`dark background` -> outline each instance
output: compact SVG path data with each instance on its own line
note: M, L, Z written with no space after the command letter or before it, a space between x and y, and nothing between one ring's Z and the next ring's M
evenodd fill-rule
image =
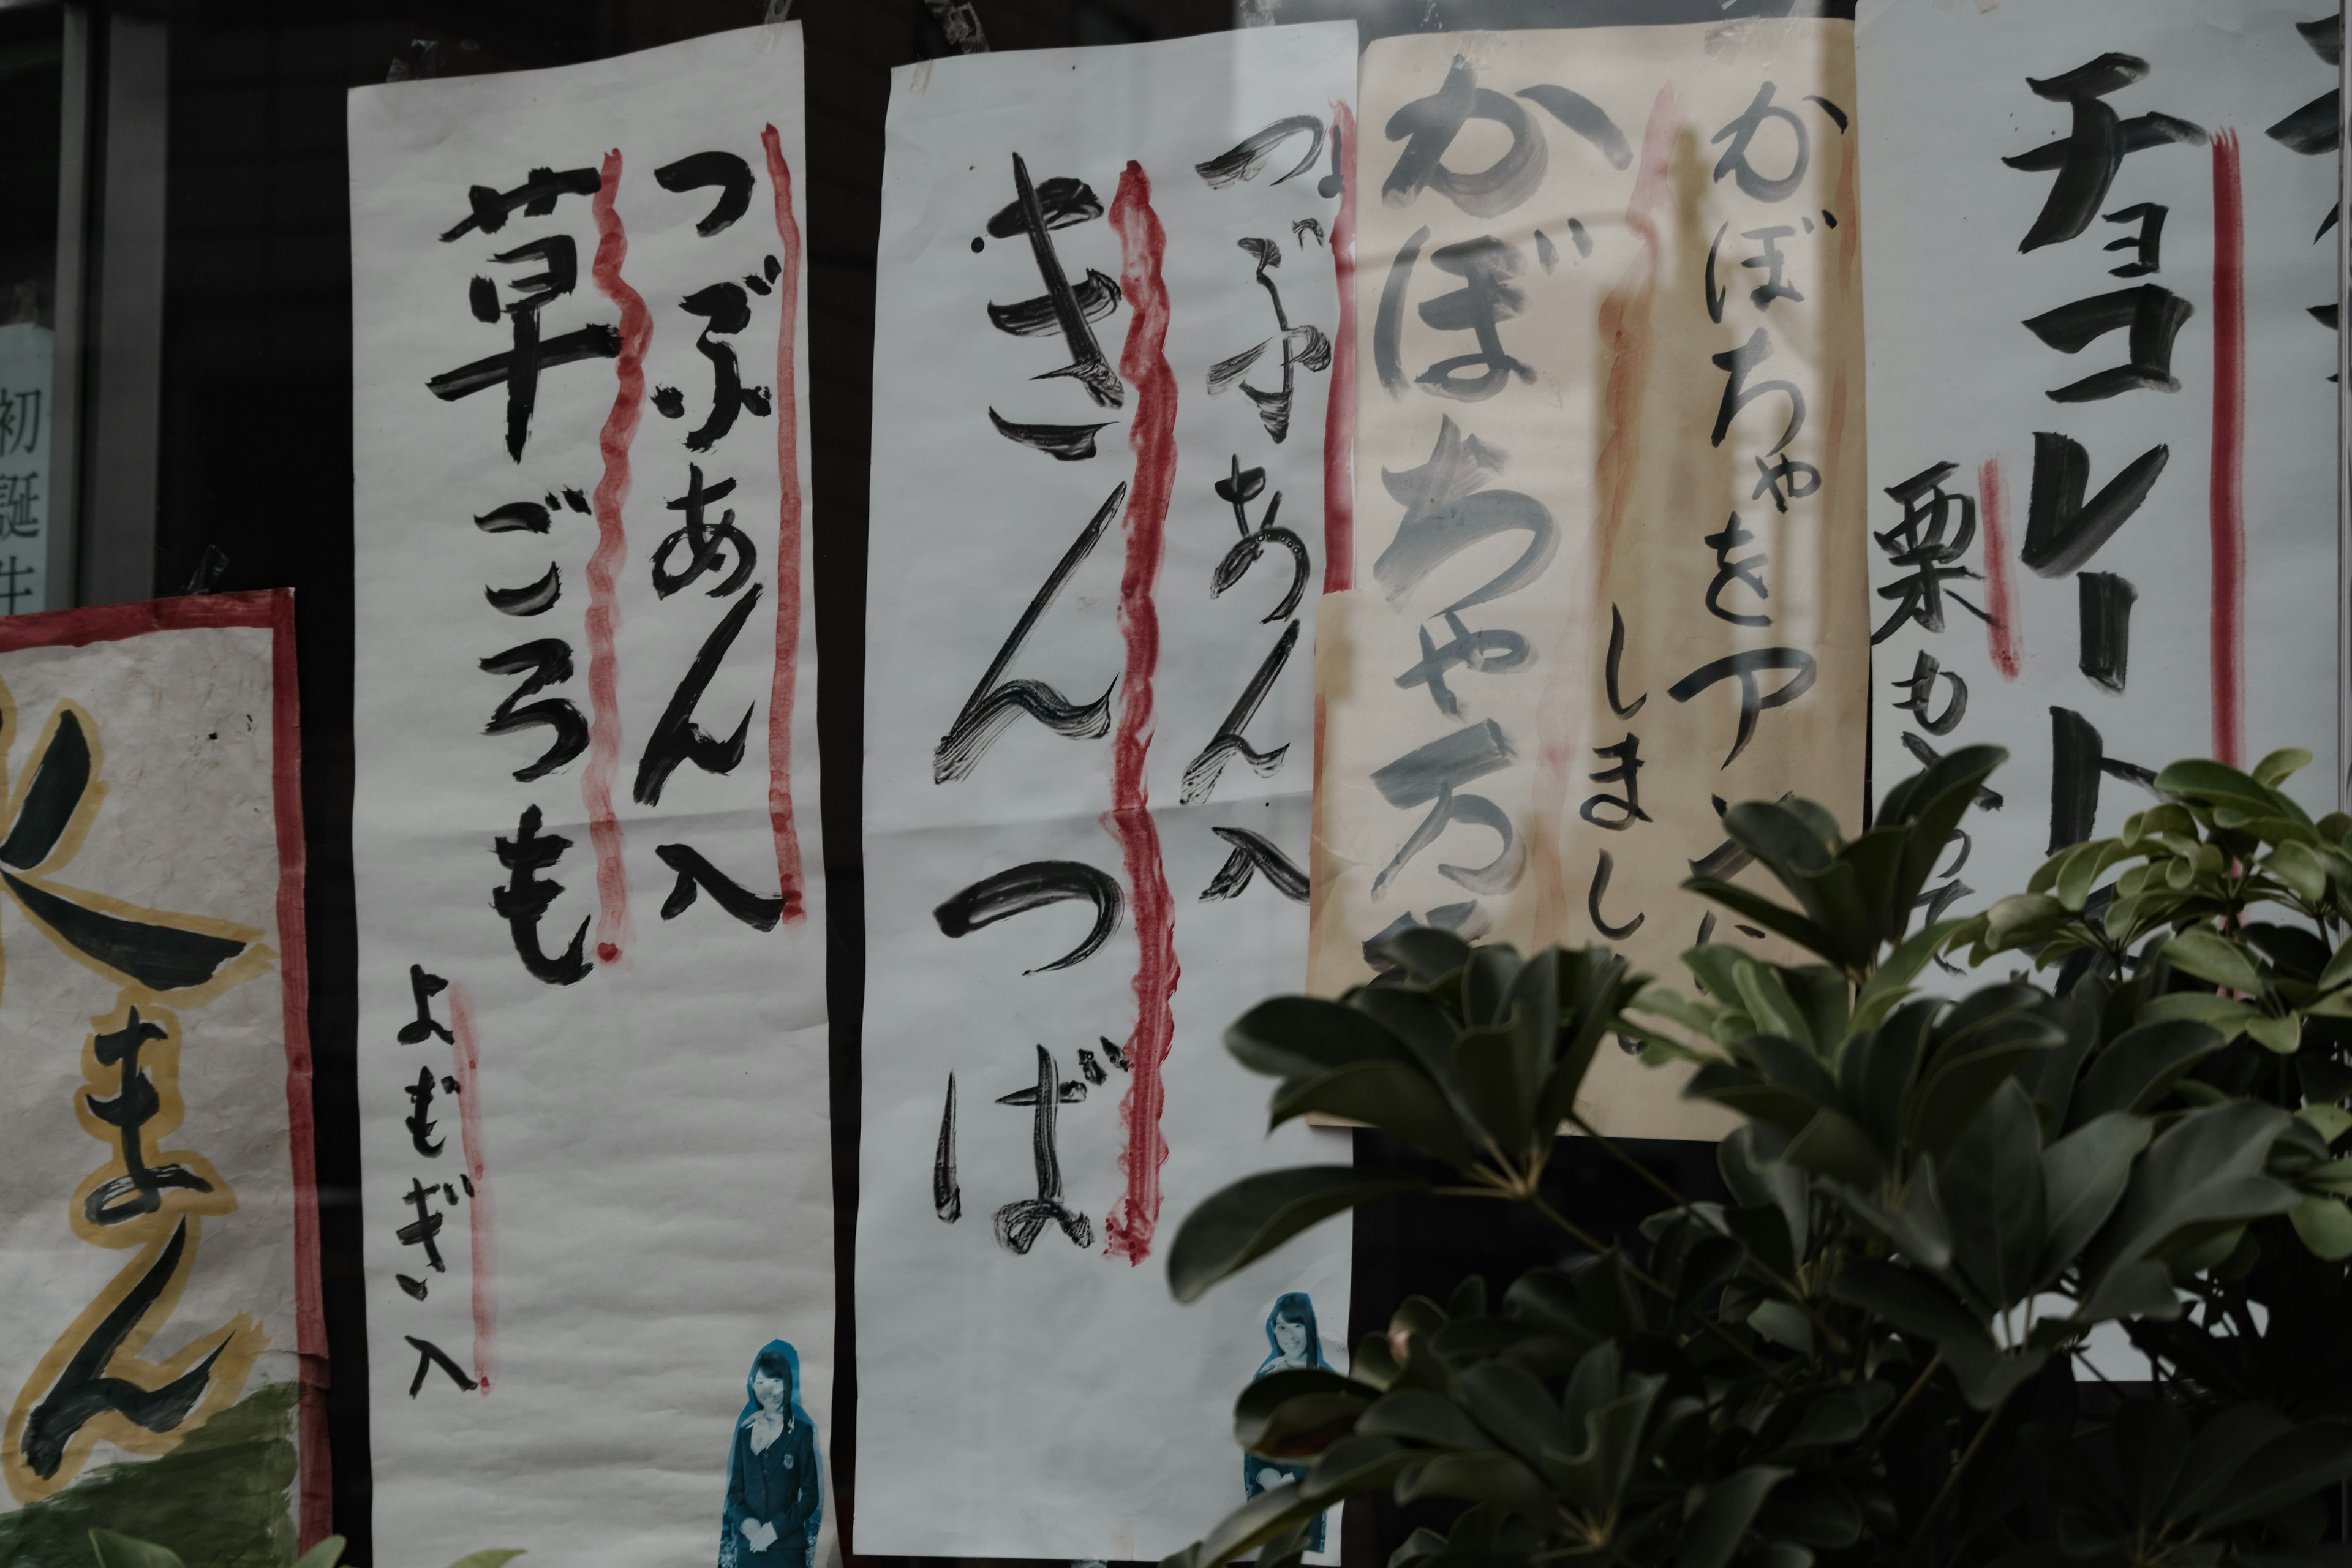
M294 586L299 613L312 1008L336 1524L357 1563L373 1563L353 1052L357 1014L350 839L352 771L351 304L344 91L390 79L501 71L580 62L767 20L771 0L508 0L407 4L332 0L222 0L136 7L172 23L165 325L156 593ZM807 54L807 199L816 627L827 889L839 1312L838 1394L829 1425L845 1550L855 1543L855 1326L851 1315L864 956L859 790L875 248L889 68L950 51L921 0L798 0ZM1444 1295L1462 1273L1485 1268L1497 1289L1524 1268L1559 1257L1559 1240L1497 1205L1430 1203L1358 1217L1351 1339L1379 1325L1406 1292ZM1840 8L1831 0L1239 0L1252 15L1282 21L1359 16L1367 32L1687 20ZM1234 0L975 0L992 47L1001 49L1131 42L1222 29L1234 24ZM1553 1166L1550 1197L1599 1233L1620 1233L1656 1205L1651 1190L1590 1145L1571 1141ZM1351 1509L1344 1536L1350 1563L1382 1562L1411 1521ZM1714 1188L1710 1148L1662 1143L1635 1149L1694 1196ZM0 182L10 214L0 251L51 242L37 210ZM13 40L56 29L53 17L0 18L0 71ZM0 90L0 134L45 111ZM1359 1161L1381 1152L1359 1133Z

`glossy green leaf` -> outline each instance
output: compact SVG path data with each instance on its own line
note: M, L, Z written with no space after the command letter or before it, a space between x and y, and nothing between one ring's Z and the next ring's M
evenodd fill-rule
M1464 1370L1459 1378L1460 1397L1473 1417L1493 1440L1531 1466L1539 1466L1544 1449L1567 1450L1574 1440L1560 1407L1539 1380L1520 1368L1501 1363L1487 1363Z
M1713 879L1694 877L1682 882L1682 888L1722 905L1742 918L1833 962L1838 952L1837 940L1801 913L1787 908L1760 894L1735 884Z
M1875 1027L1903 999L1920 972L1966 922L1958 919L1934 922L1907 937L1885 957L1858 992L1850 1027L1855 1031Z
M2073 1320L2085 1325L2107 1321L2143 1318L2162 1321L2176 1319L2181 1314L2179 1300L2164 1266L2150 1262L2135 1262L2107 1268L2077 1308Z
M1982 1337L1943 1342L1938 1347L1967 1404L1975 1410L1989 1411L2000 1405L2009 1394L2041 1371L2047 1363L2049 1352L2039 1348L2002 1351Z
M1535 1099L1532 1087L1520 1080L1519 1068L1524 1053L1516 1036L1520 1032L1508 1024L1466 1028L1454 1044L1452 1064L1455 1092L1485 1133L1507 1154L1515 1156L1529 1146L1535 1129ZM1548 1141L1554 1130L1547 1127L1543 1135Z
M1785 1537L1832 1551L1851 1546L1861 1539L1864 1524L1861 1510L1838 1483L1826 1475L1801 1472L1789 1477L1776 1489L1759 1515L1759 1531L1778 1537Z
M1375 952L1399 964L1412 980L1425 985L1464 967L1471 952L1471 945L1454 933L1428 926L1414 926L1392 935L1376 948Z
M1393 1058L1360 1061L1301 1080L1286 1081L1272 1098L1269 1124L1275 1127L1311 1111L1370 1124L1463 1171L1476 1162L1478 1151L1439 1088L1419 1068Z
M1674 1560L1674 1568L1727 1568L1769 1494L1790 1471L1778 1467L1750 1465L1706 1489L1685 1529L1681 1545Z
M1885 1173L1868 1138L1838 1109L1824 1106L1790 1141L1784 1157L1790 1164L1862 1187L1874 1187Z
M1983 1323L1949 1289L1918 1270L1879 1260L1863 1260L1847 1266L1832 1278L1827 1291L1835 1299L1869 1310L1901 1331L1937 1342L1987 1336Z
M2206 1531L2219 1531L2266 1517L2304 1498L2352 1479L2352 1429L2332 1425L2311 1425L2273 1440L2239 1470L2237 1478L2199 1522Z
M2163 957L2177 969L2230 989L2247 994L2260 994L2265 986L2258 967L2238 942L2205 928L2193 928L2176 936L2164 947Z
M1405 1471L1396 1489L1399 1502L1409 1502L1426 1497L1456 1499L1475 1503L1491 1503L1532 1513L1548 1511L1550 1499L1542 1481L1527 1467L1507 1454L1489 1448L1480 1453L1441 1453Z
M1475 945L1462 968L1463 1003L1465 1022L1475 1025L1500 1024L1506 1016L1508 998L1523 963L1517 951L1505 942Z
M1402 1044L1440 1085L1451 1085L1450 1051L1460 1026L1457 1020L1427 994L1402 986L1377 984L1359 988L1349 994L1345 1005L1368 1016Z
M1323 1507L1339 1499L1386 1486L1405 1465L1419 1457L1420 1452L1394 1439L1359 1435L1340 1440L1318 1456L1302 1486L1304 1498Z
M1261 1492L1223 1519L1203 1540L1161 1560L1161 1568L1216 1568L1286 1533L1295 1523L1314 1518L1326 1505L1306 1497L1300 1482L1291 1482Z
M2013 1078L2000 1086L1937 1166L1951 1229L1955 1267L1986 1301L2003 1310L2026 1298L2038 1284L2038 1266L2045 1238L2045 1207L2041 1169L2041 1127L2032 1100Z
M2224 1047L2226 1037L2208 1025L2189 1020L2158 1020L2126 1030L2106 1045L2079 1080L2072 1114L2080 1122L2114 1111L2148 1112L2160 1103L2175 1084L2201 1059Z
M1455 1450L1475 1451L1490 1447L1493 1441L1466 1411L1441 1394L1420 1389L1403 1389L1386 1394L1359 1418L1357 1430L1360 1436L1393 1437Z
M2116 1215L2084 1257L2095 1274L2116 1264L2170 1256L2221 1227L2292 1209L2296 1196L2289 1187L2262 1173L2270 1147L2289 1119L2285 1110L2252 1101L2234 1101L2190 1112L2156 1139L2138 1163Z
M2265 1048L2280 1056L2293 1056L2299 1048L2301 1038L2301 1020L2293 1016L2277 1016L2257 1014L2242 1021L2242 1027L2245 1034Z
M1783 1240L1780 1250L1790 1258L1783 1269L1793 1267L1794 1256L1807 1247L1810 1231L1811 1192L1804 1172L1780 1157L1788 1145L1769 1128L1751 1123L1736 1129L1717 1146L1717 1164L1735 1204L1743 1208L1775 1211L1781 1218Z
M1908 827L1892 907L1898 916L1906 916L1941 861L1963 815L1969 810L1987 778L2008 758L2008 752L1997 746L1963 746L1948 752L1920 773L1896 784L1885 795L1877 821L1880 825Z
M2154 1127L2147 1118L2114 1110L2093 1118L2042 1152L2039 1162L2046 1203L2046 1229L2034 1270L2037 1287L2054 1281L2103 1226L2126 1192L2133 1162L2150 1141Z
M2352 1128L2352 1111L2336 1104L2305 1104L2295 1112L2296 1117L2313 1128L2326 1142L2332 1144Z
M1352 1429L1355 1421L1381 1391L1322 1367L1277 1370L1245 1385L1234 1406L1234 1432L1237 1444L1248 1451L1276 1457L1316 1452Z
M2271 752L2254 764L2250 774L2257 783L2273 789L2313 761L2313 752L2301 748L2280 748Z
M503 1568L504 1564L526 1553L521 1549L485 1549L466 1555L451 1564L449 1568Z
M181 1559L167 1549L107 1530L94 1529L88 1533L100 1568L184 1568Z
M2311 1193L2301 1197L2288 1215L2296 1233L2311 1254L2324 1261L2335 1262L2352 1257L2352 1211L2340 1197Z
M1225 1031L1228 1052L1252 1071L1277 1078L1305 1079L1355 1063L1376 1060L1410 1061L1412 1058L1404 1044L1364 1012L1327 999L1294 995L1273 998L1253 1007Z
M293 1568L338 1568L342 1552L347 1544L346 1538L341 1535L329 1535L296 1560Z
M1195 1300L1207 1289L1320 1221L1360 1205L1429 1193L1428 1182L1402 1177L1361 1178L1350 1166L1304 1166L1262 1172L1228 1185L1202 1203L1184 1218L1168 1252L1171 1291L1180 1302Z
M2290 797L2236 770L2209 760L2197 759L2177 762L2159 772L2156 783L2157 790L2209 805L2231 805L2261 816L2280 816L2309 825L2310 818Z
M1811 1403L1784 1442L1785 1448L1834 1446L1862 1438L1870 1426L1870 1412L1859 1397L1844 1392L1831 1392Z
M1570 1506L1596 1512L1614 1505L1633 1476L1642 1456L1642 1436L1664 1379L1636 1376L1631 1380L1631 1391L1582 1414L1583 1445L1578 1452L1546 1451L1541 1457L1543 1472Z
M1920 1147L1940 1159L2001 1084L2011 1079L2029 1058L2064 1043L2064 1035L2047 1020L2020 1015L1968 1033L1970 1048L1938 1047L1909 1106L1908 1128Z

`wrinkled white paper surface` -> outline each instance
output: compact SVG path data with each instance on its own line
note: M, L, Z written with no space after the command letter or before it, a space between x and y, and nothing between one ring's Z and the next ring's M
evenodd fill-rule
M1640 971L1687 987L1678 953L1703 939L1776 950L1680 883L1695 873L1744 875L1717 820L1724 803L1799 793L1859 826L1864 700L1859 258L1848 23L1749 20L1697 25L1398 37L1374 41L1363 57L1362 235L1356 281L1360 341L1354 586L1326 602L1318 672L1327 727L1318 829L1314 989L1331 994L1370 976L1365 943L1406 919L1533 951L1551 943L1613 945ZM1722 1112L1678 1100L1686 1074L1611 1050L1597 1058L1578 1109L1601 1131L1620 1136L1710 1137L1729 1125ZM1493 342L1515 368L1485 374L1470 276L1492 268ZM1460 100L1471 107L1449 144L1437 132ZM1745 683L1758 700L1750 734L1741 729Z
M1171 1300L1162 1261L1181 1220L1209 1194L1256 1168L1347 1160L1346 1134L1262 1128L1268 1084L1231 1061L1219 1036L1251 1004L1304 988L1307 912L1262 868L1232 898L1204 898L1246 832L1306 868L1315 746L1311 655L1325 552L1325 419L1334 374L1297 338L1288 429L1277 444L1240 385L1210 394L1210 366L1278 333L1247 239L1272 241L1271 281L1290 326L1340 336L1330 239L1341 208L1329 129L1353 100L1354 28L1325 24L1125 47L946 58L894 73L879 246L866 771L868 951L858 1232L859 1471L855 1543L862 1553L1152 1559L1196 1539L1244 1499L1243 1458L1229 1435L1232 1399L1271 1352L1266 1318L1279 1292L1310 1296L1328 1363L1344 1366L1349 1237L1344 1221L1315 1230L1186 1308ZM1045 231L1066 277L1107 310L1087 323L1120 387L1106 403L1066 374L1075 348L1057 322L1018 337L992 326L987 310L1047 295L1029 236L987 226L1016 196L1013 157L1069 221ZM948 935L941 912L963 891L1016 866L1076 861L1119 889L1117 926L1089 956L1053 969L1096 925L1096 902L1064 897ZM935 752L977 688L1040 681L1074 707L1109 706L1067 737L1015 710L964 776L935 783ZM999 1237L999 1211L1039 1196L1035 1106L1040 1047L1058 1089L1053 1143L1068 1226L1047 1218L1018 1254ZM1261 763L1233 754L1206 795L1183 805L1184 775L1287 636L1292 647L1242 731ZM1167 929L1177 967L1156 1131L1147 1092L1159 990L1139 973L1148 931ZM1308 571L1297 604L1276 616L1294 578L1290 546L1274 542L1220 595L1212 576L1243 535L1268 522L1293 531ZM998 434L989 411L1014 423L1101 424L1093 457L1065 461ZM1103 529L1003 669L982 679L1034 596L1121 485ZM1194 168L1287 117L1305 120L1252 174L1214 187ZM1172 395L1174 468L1157 559L1148 489L1153 415ZM1151 230L1164 232L1166 388L1150 347ZM1114 814L1121 745L1139 745L1149 807ZM1244 525L1213 487L1238 468L1265 470ZM1248 371L1245 384L1274 393L1283 379L1279 341ZM952 1183L940 1158L950 1074L956 1089ZM1168 925L1150 914L1151 884L1164 880Z
M798 1348L798 1393L828 1453L834 1309L822 901L806 510L779 561L787 492L806 493L805 283L793 268L803 195L783 205L763 132L794 183L804 177L800 29L790 25L744 30L562 70L370 88L352 94L358 652L355 827L362 1008L360 1047L375 1531L386 1568L443 1563L482 1546L515 1546L570 1565L710 1563L719 1555L730 1450L754 1354L778 1337ZM621 330L625 355L545 365L522 460L509 457L504 388L442 401L428 379L512 346L513 327L469 313L469 279L482 277L503 311L554 264L496 257L555 236L571 240L578 274L541 312L544 342L600 322ZM570 669L522 700L570 702L615 737L607 774L627 892L625 920L602 908L590 809L598 749L518 783L561 731L544 725L488 737L483 729L528 673L486 674L481 661L541 637L567 645ZM565 985L533 978L492 898L514 875L493 852L531 806L569 846L538 875L562 886L537 934L556 959L585 922L586 976ZM635 796L640 762L688 667L714 637L723 647L691 717L717 751L742 733L740 762L678 764L653 805ZM751 896L774 899L790 870L771 806L797 837L799 907L761 931L684 884L661 847L685 844ZM601 171L618 232L575 193L443 241L470 212L468 187L513 192L535 171ZM741 542L710 545L711 571L660 597L654 573L682 573L698 552L679 501L700 469L707 531L729 523ZM741 405L731 431L692 451L719 387L704 328L770 409ZM665 189L655 172L710 151L732 155L751 178L721 224L722 184ZM609 536L614 693L598 702L593 583L601 532ZM438 1024L468 1003L473 1045L399 1035L418 1017L410 966L449 982L428 1004ZM416 1182L433 1182L442 1270L401 1238ZM404 1126L420 1071L443 1078L428 1158ZM538 584L552 566L562 595L538 615L500 614L485 594ZM525 501L545 506L546 528L487 531L473 520ZM646 314L641 391L625 380L633 297ZM748 321L687 310L688 298L720 284ZM412 1336L441 1347L477 1390L421 1362ZM772 691L780 657L797 649L796 679ZM801 352L778 371L783 311ZM729 644L725 626L757 595Z
M1965 916L2024 886L2052 848L2114 832L2154 798L2128 772L2223 752L2230 726L2217 721L2217 521L2232 489L2242 516L2242 709L2234 743L2242 768L2277 747L2304 746L2322 760L2285 786L2313 813L2334 809L2336 706L2336 338L2306 308L2332 300L2336 234L2314 237L2336 200L2336 153L2298 154L2265 131L2336 85L2336 72L2295 31L2325 8L2260 1L2222 6L2186 0L2013 0L2000 6L1865 5L1856 32L1871 237L1864 257L1868 315L1874 601L1874 794L1920 769L1916 745L2001 744L2012 757L1990 781L2001 804L1964 817L1965 841L1927 889L1937 913ZM2026 79L2054 79L2110 52L2135 58L2147 74L2099 99L2126 123L2153 111L2193 123L2210 142L2164 142L2127 153L2081 235L2020 252L2060 176L2002 163L2067 137L2075 119L2068 102L2036 96ZM2025 562L2038 431L2067 435L2087 453L2089 496L2159 445L2169 456L2140 507L2084 560L2041 573ZM2117 290L2167 289L2191 310L2171 343L2172 392L2142 388L2092 401L2054 402L2045 394L2133 360L2125 328L2062 353L2021 323L2044 312ZM2217 191L2231 165L2242 193L2243 407L2239 479L2216 486ZM2105 683L2084 673L2084 574L2119 578L2133 595L2122 668ZM1885 491L1948 463L1945 556L1898 566L1896 550L1936 550L1931 520L1902 537L1903 504ZM1906 610L1901 584L1924 570L1967 572L1945 581L1941 631ZM2057 737L2071 731L2074 777L2096 795L2095 811L2054 800ZM2153 254L2130 247L2150 205L2165 209ZM1906 704L1924 657L1937 670L1922 713Z
M288 1046L274 716L273 633L268 625L212 625L122 634L148 606L123 606L0 623L0 635L54 641L0 651L7 786L18 805L55 716L75 710L98 762L81 829L35 865L8 864L37 885L253 943L210 982L190 989L131 985L72 952L28 917L20 894L0 895L5 982L0 993L0 1249L1 1397L8 1401L3 1511L135 1456L166 1454L237 1402L299 1380L300 1351L324 1355L323 1336L299 1343L301 1276L317 1266L299 1249L312 1195L299 1188L289 1105L301 1107L300 1174L309 1175L309 1056ZM47 1478L27 1473L25 1424L102 1316L161 1257L184 1225L176 1290L142 1318L105 1371L143 1388L162 1387L219 1346L207 1392L175 1426L147 1433L110 1414L92 1420ZM173 1037L141 1043L138 1072L158 1097L156 1114L135 1131L148 1169L179 1165L206 1186L163 1185L152 1211L140 1215L130 1192L100 1202L117 1219L89 1225L87 1202L100 1177L123 1177L121 1131L82 1110L125 1095L120 1067L98 1059L90 1037L127 1026L127 1006ZM152 1539L170 1542L183 1523L165 1499L149 1493ZM261 1430L297 1442L296 1410L288 1398ZM224 598L176 602L173 608L229 605ZM17 1539L0 1510L0 1548ZM267 619L266 596L256 595L250 618Z

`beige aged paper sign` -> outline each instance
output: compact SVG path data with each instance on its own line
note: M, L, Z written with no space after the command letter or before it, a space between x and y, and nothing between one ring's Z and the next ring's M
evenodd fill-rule
M1683 980L1676 955L1704 936L1769 948L1678 886L1696 870L1753 876L1717 820L1724 804L1798 793L1861 826L1867 690L1860 233L1850 23L1811 19L1403 37L1375 41L1361 60L1355 287L1359 376L1352 582L1321 606L1318 668L1322 721L1310 988L1333 993L1372 973L1364 943L1402 920L1521 946L1610 942L1651 974ZM1602 1131L1633 1136L1715 1136L1717 1118L1677 1099L1681 1078L1613 1053L1596 1065L1581 1110Z

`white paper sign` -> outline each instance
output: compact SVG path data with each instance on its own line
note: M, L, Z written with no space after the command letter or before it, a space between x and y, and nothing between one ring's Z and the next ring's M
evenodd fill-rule
M503 1544L571 1565L706 1563L796 1568L831 1551L821 1421L831 1408L833 1242L809 571L800 31L784 24L552 71L362 89L350 98L354 272L357 635L355 853L360 933L360 1048L375 1531L386 1568L444 1564L465 1551Z
M1865 696L1858 209L1849 23L1750 18L1717 24L1402 36L1377 40L1364 53L1358 183L1366 198L1356 286L1360 343L1353 585L1326 601L1318 669L1326 741L1318 809L1314 989L1330 994L1371 974L1370 943L1410 922L1519 947L1609 943L1648 974L1687 984L1678 953L1709 938L1769 952L1763 933L1681 887L1693 874L1764 881L1718 823L1726 803L1799 794L1859 828ZM1720 1110L1678 1099L1685 1077L1612 1049L1596 1060L1578 1110L1598 1130L1619 1136L1710 1137L1730 1125Z
M42 610L47 606L47 553L51 487L49 463L53 418L53 331L35 323L0 324L0 615Z
M1267 1364L1344 1363L1349 1238L1344 1222L1310 1234L1185 1309L1170 1300L1162 1258L1181 1217L1213 1191L1256 1168L1345 1159L1344 1134L1262 1131L1269 1087L1224 1054L1221 1031L1253 1003L1304 988L1314 720L1311 659L1328 530L1343 526L1348 331L1332 253L1347 245L1355 32L1348 23L1224 35L1145 46L940 59L894 73L879 246L866 771L868 951L857 1254L859 1471L854 1542L861 1553L1153 1559L1198 1537L1264 1480L1230 1439L1233 1397Z
M328 1496L302 922L302 858L290 595L281 592L178 599L0 619L0 749L10 807L0 833L0 1396L7 1405L0 1457L0 1562L79 1561L92 1524L126 1531L203 1563L267 1547L287 1554L326 1533Z
M2323 760L2285 786L2314 813L2335 808L2336 713L2336 339L2309 309L2333 301L2336 235L2320 232L2336 198L2333 12L2269 0L2012 0L2000 5L1866 5L1856 32L1865 155L1874 658L1874 793L1957 745L1996 742L2011 752L1925 898L1927 916L1967 915L2024 886L2050 850L2105 834L2149 803L2152 771L2193 755L2250 767L2272 748L2303 746Z

